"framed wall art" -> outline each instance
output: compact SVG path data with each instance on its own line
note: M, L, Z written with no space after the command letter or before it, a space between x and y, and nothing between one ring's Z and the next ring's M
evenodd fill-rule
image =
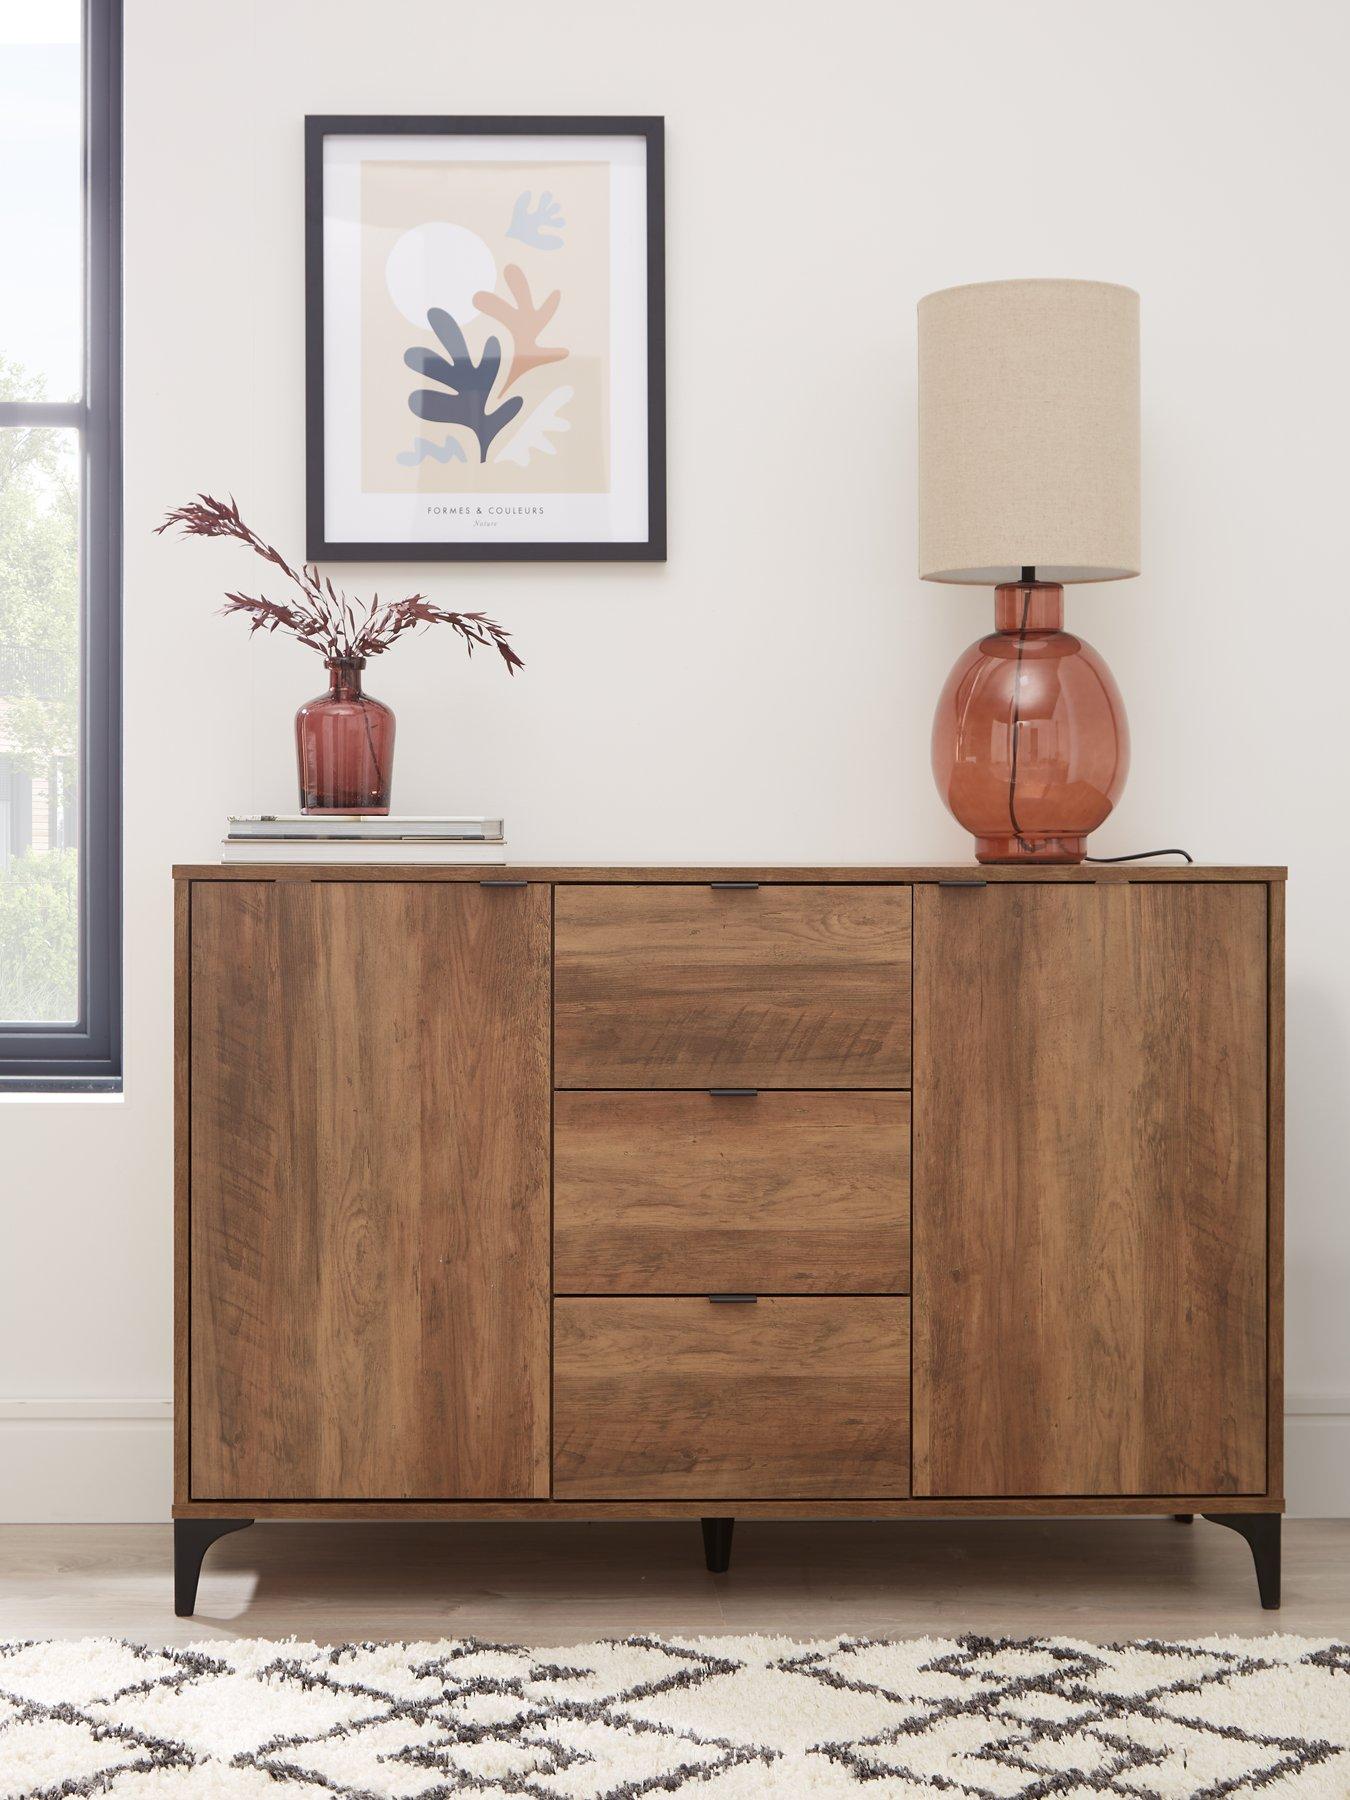
M648 117L321 117L306 120L307 402L307 549L313 560L665 560L663 121Z

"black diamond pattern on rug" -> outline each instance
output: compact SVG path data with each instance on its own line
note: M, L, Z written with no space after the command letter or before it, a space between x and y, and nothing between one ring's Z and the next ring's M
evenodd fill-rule
M349 1800L438 1800L467 1793L527 1800L630 1800L673 1793L734 1800L763 1796L966 1796L970 1800L1243 1800L1346 1800L1350 1793L1350 1645L1278 1636L1097 1646L1066 1639L836 1640L804 1645L773 1637L633 1638L545 1651L476 1642L318 1646L245 1640L162 1651L111 1640L0 1645L0 1795L6 1800L67 1800L93 1794L132 1800L224 1800L334 1794Z

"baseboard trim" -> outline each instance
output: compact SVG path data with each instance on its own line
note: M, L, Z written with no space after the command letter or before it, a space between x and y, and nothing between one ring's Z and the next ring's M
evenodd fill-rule
M167 1520L172 1499L172 1403L166 1399L62 1397L0 1399L0 1521L8 1523L133 1523Z
M144 1398L44 1398L0 1398L0 1424L16 1422L27 1423L58 1421L172 1420L173 1404L170 1399Z
M164 1522L169 1518L172 1495L172 1401L160 1398L0 1398L0 1523L109 1523ZM1288 1395L1285 1434L1286 1492L1290 1517L1350 1517L1350 1395L1306 1392Z

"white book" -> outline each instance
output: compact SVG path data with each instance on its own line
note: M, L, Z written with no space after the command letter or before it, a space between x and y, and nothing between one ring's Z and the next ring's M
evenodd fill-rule
M479 842L502 841L505 824L500 817L476 816L455 816L339 814L294 814L232 815L227 822L227 839L356 839L393 839Z
M379 842L309 842L224 839L221 848L222 863L281 864L479 864L487 866L505 866L504 844L445 843Z

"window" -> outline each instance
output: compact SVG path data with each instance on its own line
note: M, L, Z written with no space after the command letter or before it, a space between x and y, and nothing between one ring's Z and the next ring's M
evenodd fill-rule
M120 1086L120 347L121 0L0 0L0 366L0 1088L14 1090Z

